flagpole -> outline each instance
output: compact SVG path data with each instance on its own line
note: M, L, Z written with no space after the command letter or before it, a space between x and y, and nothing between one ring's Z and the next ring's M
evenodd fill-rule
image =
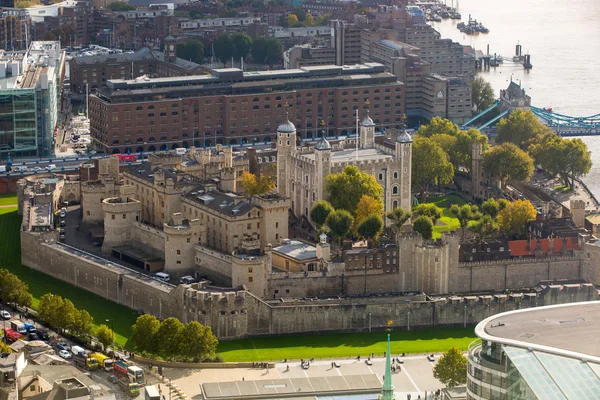
M359 141L359 118L358 109L356 109L356 161L358 161L358 157Z

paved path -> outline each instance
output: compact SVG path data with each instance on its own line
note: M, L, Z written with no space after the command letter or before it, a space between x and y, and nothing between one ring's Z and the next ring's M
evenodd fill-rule
M366 365L364 357L359 361L352 359L337 360L336 362L341 368L332 367L332 361L318 360L312 363L309 369L301 369L299 360L287 363L277 363L275 368L268 370L264 368L205 369L165 369L163 373L165 377L169 378L189 396L194 399L201 399L201 390L200 386L202 383L258 380L288 378L295 378L375 374L382 383L386 360L382 357L377 357L372 360L372 366ZM423 399L425 391L431 392L443 388L442 384L433 377L432 369L435 363L427 361L425 354L403 357L404 362L401 366L401 371L397 370L392 377L397 399L405 399L407 394L411 394L413 399L417 399L419 394Z
M0 208L10 208L17 207L17 204L12 204L8 205L0 205Z

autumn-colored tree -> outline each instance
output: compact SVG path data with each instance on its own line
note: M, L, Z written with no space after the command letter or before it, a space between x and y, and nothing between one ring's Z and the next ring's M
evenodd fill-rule
M378 216L382 218L384 210L383 202L365 194L361 198L358 204L354 214L355 215L354 222L353 231L358 234L358 228L364 220L373 215Z
M299 22L298 18L295 14L291 13L293 14L289 14L287 20L289 26L291 27L298 23Z
M255 195L262 195L271 192L275 189L276 185L275 181L271 177L266 175L262 175L258 177L254 174L247 172L243 172L241 179L241 184L244 189L246 194L250 196Z
M342 172L326 176L325 189L328 193L330 202L336 210L343 209L354 215L357 209L358 204L363 195L367 195L379 201L382 201L383 191L382 187L373 176L365 172L361 171L355 166L346 166Z
M494 146L484 153L483 168L488 174L492 174L500 178L502 188L505 188L509 180L526 181L532 176L534 168L533 159L524 151L512 143L503 143L502 145Z
M315 21L313 16L311 13L307 13L305 18L304 21L305 26L310 26L314 25Z
M442 355L434 367L433 372L434 377L447 387L452 388L466 383L467 377L467 360L466 358L459 349L452 347Z
M527 200L518 200L513 202L509 202L505 208L498 213L498 222L501 228L505 233L510 234L516 237L524 237L527 229L527 225L530 221L535 220L537 213L535 207Z
M102 324L97 328L96 333L96 337L99 343L101 343L105 351L109 346L113 345L115 336L113 331L106 325Z
M437 135L443 134L451 136L457 136L460 132L460 128L450 120L437 116L430 120L429 124L420 126L417 132L419 136L426 137L428 138Z

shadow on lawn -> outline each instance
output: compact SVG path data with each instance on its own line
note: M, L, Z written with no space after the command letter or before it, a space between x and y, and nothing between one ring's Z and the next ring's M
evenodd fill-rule
M379 344L384 345L387 339L387 334L390 333L392 344L405 341L410 342L474 338L473 327L463 328L433 329L410 331L406 331L350 333L333 333L309 335L260 337L228 341L220 341L217 353L222 353L231 351L255 349L259 351L265 349L281 349L298 347L315 348L354 347L359 348L374 346Z

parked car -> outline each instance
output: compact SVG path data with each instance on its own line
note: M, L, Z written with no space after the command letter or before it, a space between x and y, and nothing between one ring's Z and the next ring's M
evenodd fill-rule
M0 317L5 320L9 320L11 319L11 315L8 311L4 310L1 310L0 313Z
M62 351L63 350L68 351L70 349L69 345L65 342L60 342L56 344L56 347Z
M49 340L49 337L46 331L40 330L38 328L37 335L40 340L47 341Z
M65 220L61 220L60 223L60 227L64 227L66 226L66 222Z
M35 332L31 332L29 333L28 334L28 340L31 341L40 340L39 336Z
M61 210L60 212L60 216L61 218L65 218L66 216L66 212Z
M162 272L158 272L153 275L153 277L156 279L165 282L169 282L170 280L170 276L167 274Z
M435 361L435 357L434 354L431 354L427 356L428 361L433 362Z
M35 173L42 171L43 170L39 167L34 167L33 170Z
M191 276L188 275L180 278L180 283L183 284L190 284L195 282L195 279Z
M50 164L45 167L46 169L46 170L50 171L55 169L57 168L55 164Z
M65 359L69 359L73 357L72 356L70 352L66 350L60 350L59 353L60 356Z

